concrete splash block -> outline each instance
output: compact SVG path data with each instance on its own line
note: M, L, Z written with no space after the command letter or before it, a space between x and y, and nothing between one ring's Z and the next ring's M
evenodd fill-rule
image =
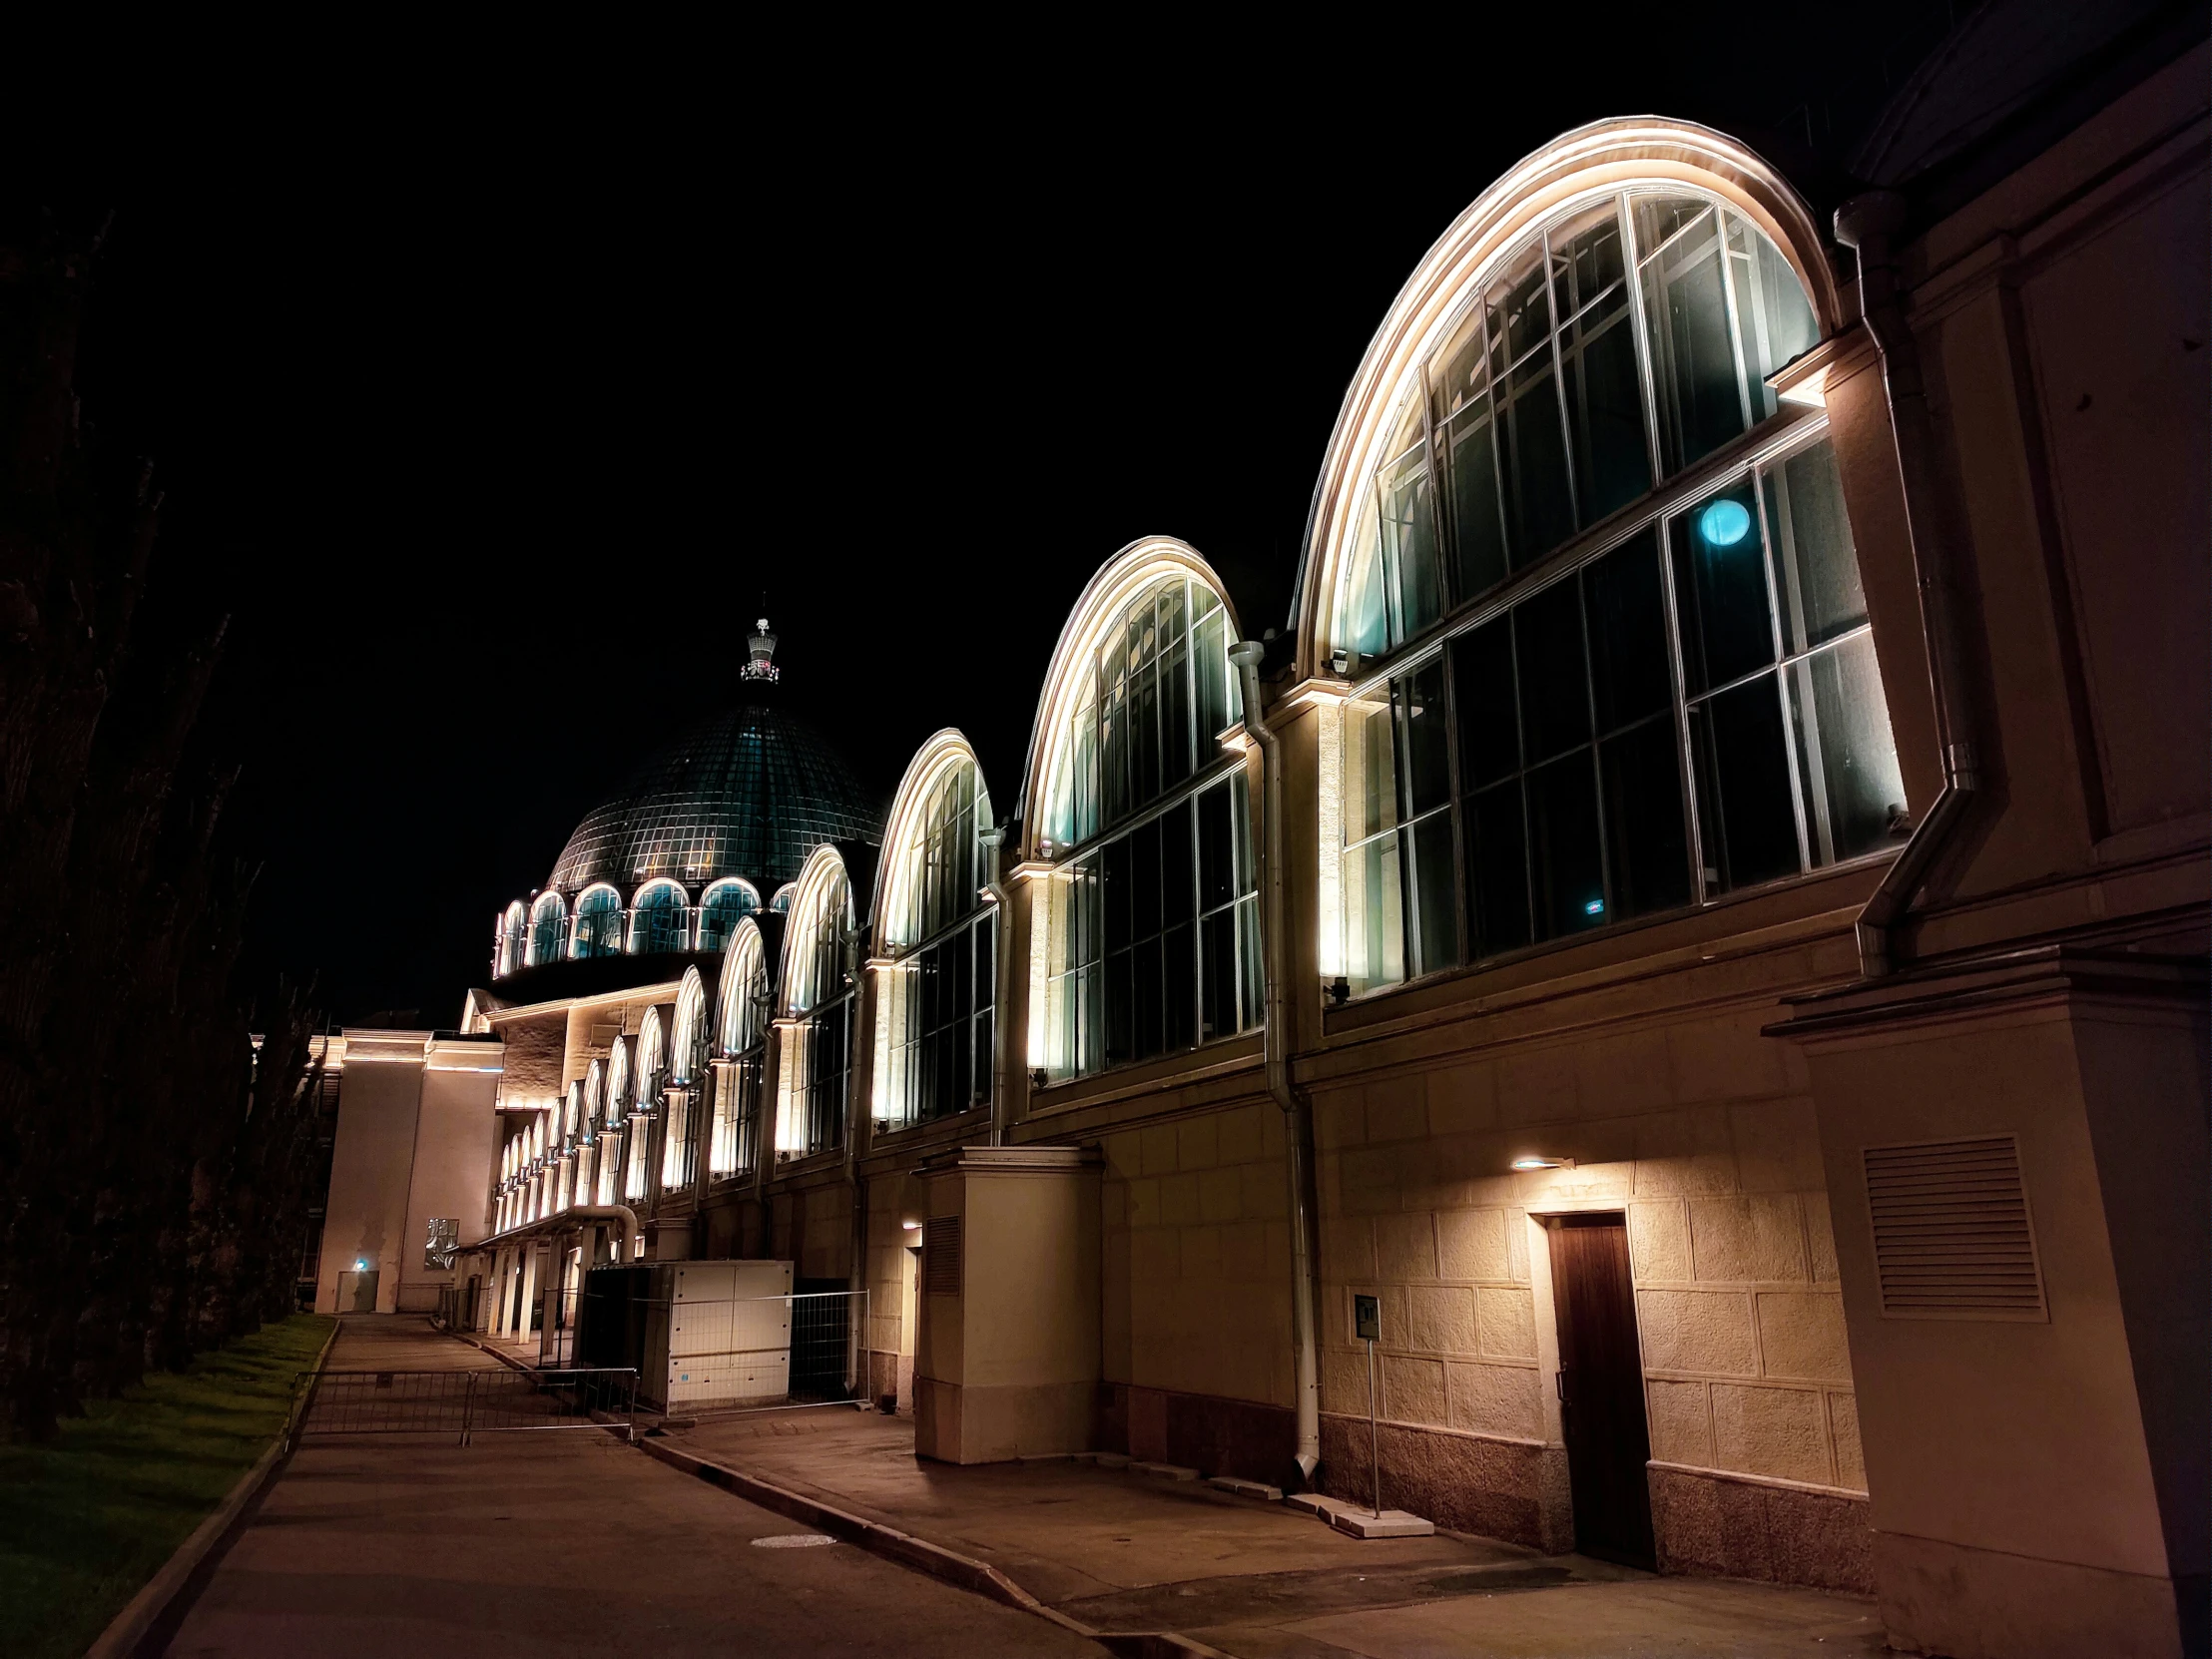
M1154 1461L1140 1461L1132 1460L1128 1465L1130 1472L1177 1481L1196 1481L1199 1477L1199 1471L1195 1468Z
M1283 1501L1283 1491L1277 1486L1231 1476L1214 1476L1207 1482L1214 1487L1239 1495L1271 1502Z
M1328 1518L1335 1529L1358 1538L1365 1539L1432 1536L1435 1530L1433 1522L1400 1510L1385 1510L1379 1516L1368 1510L1352 1506L1345 1506L1338 1509Z
M1304 1511L1325 1522L1329 1521L1335 1512L1341 1509L1356 1507L1347 1500L1309 1491L1291 1495L1284 1499L1286 1506Z

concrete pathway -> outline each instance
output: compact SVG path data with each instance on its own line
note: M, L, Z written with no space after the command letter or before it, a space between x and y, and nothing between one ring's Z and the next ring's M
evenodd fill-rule
M1230 1495L1199 1482L1173 1481L1064 1460L957 1468L914 1458L911 1422L844 1407L711 1419L670 1435L681 1448L994 1565L1037 1598L1097 1630L1177 1630L1241 1659L1410 1659L1414 1656L1722 1659L1885 1652L1880 1625L1867 1598L1735 1581L1658 1577L1576 1555L1544 1557L1508 1544L1459 1536L1357 1542L1297 1510Z
M816 1654L1090 1656L1102 1650L1034 1616L999 1606L843 1544L775 1548L762 1542L804 1533L795 1523L682 1475L595 1431L486 1435L464 1450L448 1434L305 1440L219 1566L167 1650L171 1655L485 1656ZM348 1317L329 1362L334 1369L452 1369L497 1366L490 1357L404 1317Z

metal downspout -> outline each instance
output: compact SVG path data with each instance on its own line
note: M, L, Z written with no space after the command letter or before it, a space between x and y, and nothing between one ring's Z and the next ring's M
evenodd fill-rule
M1228 653L1240 676L1245 730L1259 742L1263 752L1264 937L1266 972L1265 1070L1268 1090L1285 1114L1290 1209L1297 1465L1309 1485L1321 1460L1317 1356L1312 1265L1313 1220L1308 1203L1311 1114L1306 1092L1293 1086L1289 1075L1282 769L1279 739L1263 717L1258 671L1264 645L1246 640Z
M866 1189L858 1164L858 1144L862 1125L869 1121L862 1088L859 1039L864 1029L863 1013L873 1013L874 983L863 962L857 966L848 1010L847 1113L843 1169L849 1186L852 1213L847 1314L848 1333L846 1388L857 1399L861 1383L861 1308L863 1304L867 1222ZM868 1050L870 1058L864 1082L872 1086L872 1042Z
M1904 919L1930 867L1963 817L1980 784L1970 725L1959 705L1963 675L1953 604L1953 576L1943 536L1937 528L1937 486L1934 471L1934 433L1918 343L1905 316L1892 239L1906 224L1906 201L1895 192L1875 190L1844 203L1835 214L1836 239L1858 257L1861 314L1882 359L1926 646L1942 775L1940 793L1858 916L1856 931L1862 974L1867 979L1883 978L1897 969L1894 930Z
M1007 1119L1007 1070L1005 1059L1007 1032L1003 1027L1009 1000L1006 994L1009 983L1008 944L1010 933L1010 904L1000 876L999 855L1005 830L1001 828L982 832L978 838L986 853L988 876L983 888L997 908L994 925L994 1029L991 1110L988 1145L995 1147L1003 1145Z

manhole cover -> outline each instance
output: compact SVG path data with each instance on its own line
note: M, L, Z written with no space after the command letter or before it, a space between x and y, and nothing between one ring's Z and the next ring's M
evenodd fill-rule
M773 1548L803 1548L830 1545L836 1541L830 1536L815 1533L797 1533L759 1537L750 1541L754 1547Z

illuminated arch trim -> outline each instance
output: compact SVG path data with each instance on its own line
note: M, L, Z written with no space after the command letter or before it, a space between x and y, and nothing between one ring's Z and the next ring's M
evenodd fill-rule
M1680 186L1720 198L1759 228L1793 267L1826 339L1843 323L1839 292L1812 210L1777 170L1735 139L1694 124L1649 116L1601 121L1562 135L1509 170L1464 210L1425 255L1390 305L1346 393L1316 485L1296 591L1299 673L1319 674L1336 649L1337 593L1354 550L1366 486L1383 460L1399 411L1421 366L1441 348L1469 298L1533 233L1587 200L1638 186Z
M994 827L986 779L972 747L958 729L946 728L932 735L913 756L898 788L886 825L876 871L872 910L875 921L872 949L879 954L890 954L918 941L892 939L892 931L907 909L916 873L908 854L920 817L935 790L949 772L963 763L975 768L978 789L979 830Z
M813 936L829 904L841 892L843 906L842 925L853 925L850 885L845 866L833 843L823 842L813 850L799 876L783 941L780 979L785 992L783 1012L793 1016L807 1012L823 1000L820 987L813 984Z
M1231 645L1242 638L1241 624L1223 582L1193 546L1171 537L1145 537L1128 544L1109 559L1091 579L1071 611L1050 662L1033 724L1021 783L1022 856L1036 858L1045 791L1067 729L1083 668L1094 658L1108 627L1118 622L1129 603L1146 588L1170 575L1189 575L1205 583L1226 611Z
M725 1057L736 1057L759 1040L763 1032L747 1030L747 991L756 984L765 984L767 976L766 943L754 913L740 917L724 953L715 1041L716 1051Z

